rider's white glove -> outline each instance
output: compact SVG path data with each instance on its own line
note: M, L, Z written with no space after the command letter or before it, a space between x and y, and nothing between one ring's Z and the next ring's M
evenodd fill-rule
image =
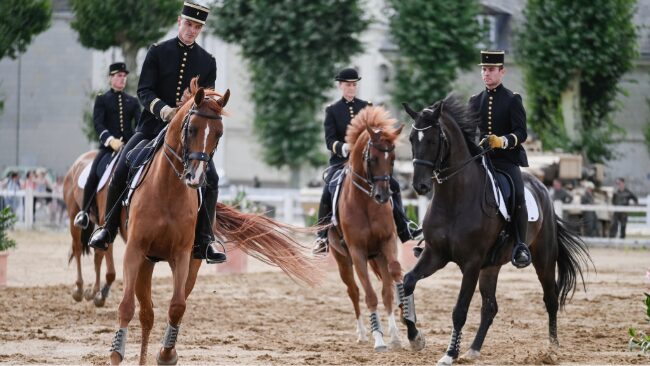
M350 148L348 143L344 143L341 148L343 157L347 158L350 152Z

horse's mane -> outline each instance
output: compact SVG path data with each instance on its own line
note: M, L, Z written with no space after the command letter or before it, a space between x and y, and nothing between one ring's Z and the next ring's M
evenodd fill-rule
M469 106L459 95L452 92L442 101L442 109L449 114L460 129L464 137L471 154L475 155L483 151L476 145L476 139L478 135L478 128L480 121L480 115L472 111ZM439 102L429 108L440 107Z
M179 108L179 112L183 111L183 114L187 113L191 107L193 100L194 96L199 89L198 82L199 77L197 76L191 79L190 86L184 90L183 94L180 101L182 104ZM210 97L210 103L214 108L215 112L221 115L225 115L223 109L219 103L216 103L216 100L224 96L223 95L210 88L204 88L204 92L206 97Z
M381 129L382 133L382 138L393 144L398 136L395 126L397 124L397 120L391 117L389 112L384 108L380 106L367 106L358 113L352 120L350 125L348 126L346 134L346 142L351 146L353 146L366 130L366 126L367 126L374 130Z

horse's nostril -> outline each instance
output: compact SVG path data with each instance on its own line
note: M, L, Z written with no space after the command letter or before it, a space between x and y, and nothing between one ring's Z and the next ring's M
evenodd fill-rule
M427 188L426 184L422 183L421 183L419 187L420 191L426 191L427 189Z
M185 178L189 180L193 177L192 176L191 173L186 173Z
M375 196L375 200L379 202L383 201L382 200L381 197L382 196L378 194L376 195Z

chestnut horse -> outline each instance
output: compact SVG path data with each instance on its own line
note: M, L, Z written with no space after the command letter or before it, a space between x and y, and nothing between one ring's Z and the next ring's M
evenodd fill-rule
M449 365L459 356L462 331L473 294L478 283L482 300L480 325L473 342L465 357L469 359L478 359L487 332L497 312L496 289L499 272L502 265L510 262L514 238L500 234L507 223L498 212L498 206L486 171L479 161L485 153L476 145L475 138L479 120L470 113L466 104L453 95L417 113L404 104L406 111L415 121L409 138L412 145L414 167L413 186L418 194L426 194L433 189L435 193L423 221L425 247L416 265L404 276L403 319L408 329L408 338L415 349L424 348L424 338L416 326L413 292L418 281L431 275L450 262L457 263L462 273L461 287L452 315L453 326L449 346L438 364ZM543 298L548 315L549 340L552 345L558 345L557 332L557 312L575 290L578 281L582 276L583 267L589 265L590 257L584 242L567 228L565 223L555 215L547 190L541 182L530 174L522 173L524 184L530 191L539 208L539 218L529 223L526 242L530 244L533 264L543 291ZM522 317L527 316L522 309Z
M82 297L88 301L92 299L97 308L103 306L116 275L113 254L112 246L106 251L94 251L95 284L84 291L81 263L81 254L89 254L88 241L95 225L103 225L108 183L96 195L97 211L89 211L90 221L89 227L83 230L74 226L74 218L83 205L83 189L78 186L77 182L83 170L92 163L97 151L89 151L78 157L66 174L64 179L63 192L69 218L69 226L72 239L71 253L69 258L70 262L74 257L77 270L77 280L71 294L75 301L81 301ZM100 288L101 265L106 258L106 267L105 284ZM125 239L125 232L122 225L120 232Z
M386 110L381 107L370 106L365 108L353 119L347 129L346 140L351 147L349 161L345 168L345 179L340 189L340 199L338 205L338 218L341 225L329 229L328 236L333 255L338 265L340 277L346 285L355 311L358 341L367 341L366 330L360 317L359 292L354 276L355 271L364 289L366 304L370 312L371 331L375 341L374 350L383 351L386 347L377 309L378 300L369 277L368 262L382 283L382 294L384 306L387 313L392 347L400 347L400 340L393 311L393 283L401 287L401 267L397 257L396 228L394 222L390 200L389 180L393 169L395 142L403 127L394 128L396 120L391 118ZM344 237L342 241L338 228Z
M119 364L124 358L128 325L134 316L136 295L140 306L139 316L142 332L140 364L146 363L148 342L154 319L151 291L154 263L151 258L167 261L172 270L173 292L168 311L168 323L157 358L158 364L175 364L178 360L175 346L180 324L186 308L186 301L195 283L201 260L192 259L191 252L199 207L199 195L197 190L205 181L207 162L212 156L223 133L222 114L229 97L229 90L222 96L211 90L199 88L195 77L190 84L190 89L169 125L164 138L164 145L153 157L146 175L140 182L132 197L129 210L128 237L124 259L123 298L118 309L119 326L112 343L110 358L111 364ZM216 228L219 234L229 241L236 241L243 250L265 258L296 278L313 285L321 275L301 246L286 235L286 226L257 215L246 215L218 204Z

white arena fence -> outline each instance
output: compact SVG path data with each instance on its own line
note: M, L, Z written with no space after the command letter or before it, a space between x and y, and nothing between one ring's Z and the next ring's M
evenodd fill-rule
M219 200L231 204L237 203L243 211L262 212L283 222L301 226L313 223L316 218L322 188L296 189L268 188L256 188L244 186L220 187ZM38 192L30 190L9 191L0 189L0 209L10 205L18 217L16 227L22 229L35 229L48 228L66 230L69 222L61 192ZM562 217L567 215L580 216L581 211L595 211L601 220L608 220L614 212L626 212L630 214L628 221L626 239L592 238L584 238L588 244L594 246L631 247L650 248L650 197L640 198L638 206L591 205L554 203L556 212ZM424 218L429 200L425 196L414 199L404 199L404 205L415 212L420 221Z

